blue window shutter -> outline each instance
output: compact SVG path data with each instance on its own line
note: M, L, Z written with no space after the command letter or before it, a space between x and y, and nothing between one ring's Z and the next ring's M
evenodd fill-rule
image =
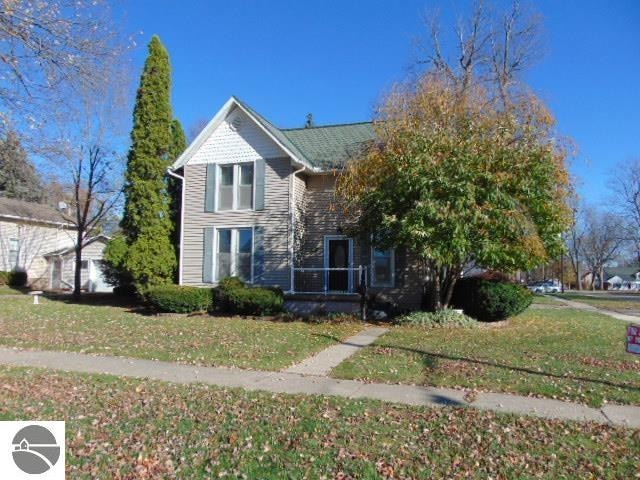
M259 284L263 280L264 272L264 227L255 225L253 233L254 236L253 241L253 245L254 249L253 256L254 282Z
M217 165L213 163L209 163L206 167L205 199L205 212L214 212L215 210L216 183L216 179Z
M202 272L203 283L213 283L213 235L214 231L213 227L205 227L203 234L203 274Z
M255 195L254 206L255 210L264 210L265 204L265 159L258 159L255 163Z

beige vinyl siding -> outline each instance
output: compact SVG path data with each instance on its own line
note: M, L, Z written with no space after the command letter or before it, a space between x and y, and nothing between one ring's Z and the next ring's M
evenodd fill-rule
M38 288L48 288L50 279L49 262L44 258L45 254L74 245L75 231L59 226L27 221L17 220L0 219L0 270L9 270L8 258L9 252L9 240L16 237L20 242L19 267L25 270L28 276L28 283L32 286Z
M338 207L335 195L335 175L331 174L324 175L311 175L307 177L306 186L306 210L304 214L304 221L305 237L303 243L301 256L301 266L309 268L324 267L324 236L329 235L339 235L340 231L344 231L348 225L348 221L341 208ZM359 243L354 241L354 266L358 265L357 260L360 256Z
M207 227L227 227L260 226L264 227L264 276L255 283L277 286L288 291L290 280L289 245L290 239L289 220L289 187L292 168L289 158L274 158L265 160L265 209L260 211L236 211L204 212L206 169L206 164L189 164L185 166L184 174L185 180L184 223L182 279L185 285L203 285L202 273L203 269L203 229Z
M346 232L350 221L344 214L335 195L335 187L336 177L334 173L324 175L311 175L306 178L305 191L306 195L304 217L304 237L300 259L300 266L309 268L324 267L324 236L329 235L338 235L340 230ZM403 263L399 262L399 251L396 260L396 276L402 275L402 281L396 280L394 287L370 287L370 293L377 293L399 304L401 308L415 309L420 307L422 293L422 281L418 258L409 252L405 256ZM357 267L361 265L371 268L371 248L359 239L354 238L353 247L354 253L353 266Z

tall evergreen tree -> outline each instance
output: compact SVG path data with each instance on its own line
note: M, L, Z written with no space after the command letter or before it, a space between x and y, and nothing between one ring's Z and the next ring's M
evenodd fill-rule
M171 241L172 228L170 210L170 201L165 180L166 171L171 160L172 135L171 131L172 113L170 100L171 80L171 70L168 53L158 37L154 35L148 47L149 53L144 66L133 115L132 144L128 157L125 190L125 208L121 225L129 248L125 266L138 286L146 286L166 283L171 281L176 263L175 251Z
M9 131L4 139L0 140L0 195L23 200L37 202L43 200L43 185L32 162L28 158L27 154L15 132Z
M170 208L173 231L172 232L172 241L176 254L179 255L180 244L181 212L181 204L182 182L174 177L168 177L168 189L171 203ZM170 156L172 163L183 153L187 146L186 136L182 126L179 120L173 119L171 126L171 137Z

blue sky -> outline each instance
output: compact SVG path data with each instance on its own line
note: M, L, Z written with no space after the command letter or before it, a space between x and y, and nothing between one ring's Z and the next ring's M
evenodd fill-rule
M415 54L413 41L425 33L421 19L425 11L440 10L444 28L454 25L456 17L469 12L469 1L363 0L260 0L212 1L132 0L124 6L127 32L143 32L138 38L140 45L135 52L136 81L146 53L146 44L152 34L158 34L170 52L173 68L173 97L174 113L187 129L202 119L209 119L231 94L237 95L280 127L302 126L307 113L312 112L318 124L349 122L368 120L382 91L405 76ZM578 154L571 165L583 197L594 203L606 200L608 176L619 162L640 156L640 2L635 0L599 1L548 1L530 2L543 17L545 54L527 75L528 82L549 105L558 119L561 132L573 138L578 146Z

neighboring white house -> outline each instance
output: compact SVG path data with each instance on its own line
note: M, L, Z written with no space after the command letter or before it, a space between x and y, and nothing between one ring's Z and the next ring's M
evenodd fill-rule
M27 273L28 283L32 288L45 289L73 289L74 249L76 232L72 223L62 212L50 206L3 197L0 197L0 270L5 271L19 270ZM92 291L104 291L112 289L104 283L100 269L103 249L108 239L103 236L98 236L91 240L84 253L83 265L87 266L87 272L83 276L83 288Z
M90 238L83 249L81 269L81 288L88 292L108 292L112 291L113 287L106 283L102 273L103 263L103 255L104 249L109 241L109 237L102 235ZM44 255L51 266L51 275L49 288L56 290L63 289L72 289L74 284L75 272L75 246L70 246Z

